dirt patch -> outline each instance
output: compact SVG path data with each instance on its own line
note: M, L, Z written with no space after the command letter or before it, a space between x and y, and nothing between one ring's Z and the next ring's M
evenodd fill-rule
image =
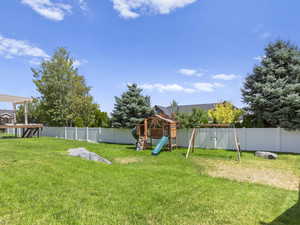
M114 161L116 161L118 163L122 164L126 164L135 163L142 162L142 159L138 157L121 157L119 158L115 158Z
M206 173L213 177L220 177L238 181L254 183L265 184L285 189L292 190L299 190L299 184L300 178L291 171L286 171L278 169L265 168L261 167L260 168L250 167L245 164L248 162L244 162L239 163L234 161L216 160L206 159L195 159L196 163L206 168Z

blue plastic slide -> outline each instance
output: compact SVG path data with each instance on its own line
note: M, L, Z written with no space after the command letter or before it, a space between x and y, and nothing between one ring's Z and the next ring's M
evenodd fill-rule
M152 155L158 155L162 149L168 142L169 138L165 136L163 136L160 140L156 147L155 148L152 152Z

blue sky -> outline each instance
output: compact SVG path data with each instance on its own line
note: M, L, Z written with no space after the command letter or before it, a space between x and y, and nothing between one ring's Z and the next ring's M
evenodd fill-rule
M244 79L263 55L263 50L267 43L281 38L300 45L299 15L300 1L296 0L283 1L277 0L134 0L2 0L0 11L0 81L0 93L24 96L37 96L34 85L33 86L31 67L38 67L38 62L53 54L56 47L67 47L76 61L80 74L84 75L92 89L91 93L103 111L112 111L115 96L119 96L126 88L126 84L135 82L144 88L144 93L151 96L152 104L168 105L174 99L181 104L195 104L229 100L238 106L242 106L240 91Z

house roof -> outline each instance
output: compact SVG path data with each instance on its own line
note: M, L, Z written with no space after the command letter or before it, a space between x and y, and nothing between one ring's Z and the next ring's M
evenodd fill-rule
M215 105L220 103L211 103L207 104L202 104L184 105L178 105L176 110L175 111L183 113L189 113L193 111L193 109L202 109L207 111L208 110L215 108ZM165 114L170 116L172 113L172 107L170 106L166 107L157 105L156 104L155 109L157 112L161 112Z
M9 114L11 115L15 112L12 110L1 110L0 108L0 116L4 114Z

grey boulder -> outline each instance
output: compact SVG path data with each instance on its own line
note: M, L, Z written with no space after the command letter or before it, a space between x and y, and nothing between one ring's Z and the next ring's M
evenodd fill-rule
M113 164L110 161L100 156L93 152L91 152L84 148L73 148L75 149L70 149L68 150L68 154L69 156L80 157L89 160L101 162L108 164Z
M254 153L256 154L255 155L258 157L264 158L267 159L277 159L278 157L278 155L274 153L268 152L258 151Z

